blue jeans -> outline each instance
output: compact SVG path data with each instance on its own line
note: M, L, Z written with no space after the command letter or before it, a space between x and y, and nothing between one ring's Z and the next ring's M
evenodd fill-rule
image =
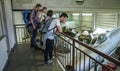
M37 47L36 40L37 32L37 28L35 29L34 30L32 26L32 28L33 30L31 38L31 46Z

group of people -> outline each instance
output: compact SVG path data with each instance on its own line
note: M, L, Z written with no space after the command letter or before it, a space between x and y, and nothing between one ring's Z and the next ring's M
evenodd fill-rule
M51 63L51 61L53 57L53 50L56 43L56 37L55 32L57 32L61 33L62 31L61 23L65 23L67 21L68 15L65 13L61 13L61 16L60 14L59 18L54 19L52 18L53 14L53 11L52 10L48 10L48 12L46 7L41 8L43 7L39 4L36 4L35 8L33 9L30 16L30 20L31 24L30 29L32 29L31 44L30 46L37 50L38 50L40 49L36 43L37 30L39 29L38 26L42 24L43 20L50 24L48 28L49 31L46 33L41 34L42 38L42 41L45 49L44 52L44 56L45 64L47 64ZM51 18L51 23L50 21Z

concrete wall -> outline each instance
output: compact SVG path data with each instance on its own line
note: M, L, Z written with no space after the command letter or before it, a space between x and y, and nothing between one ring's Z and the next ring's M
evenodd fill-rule
M6 41L6 37L5 37L1 40L0 41L0 71L2 71L6 63L8 58L7 50L7 46L6 43L7 45Z
M84 0L84 4L83 5L79 5L74 1L76 0L13 0L13 9L32 9L35 5L35 4L39 3L43 6L45 6L49 8L49 9L61 11L79 11L88 9L92 10L91 9L93 10L94 9L120 9L120 0Z
M1 35L0 36L0 71L2 71L7 61L8 57L7 50L7 46L6 37L4 36L5 37L2 36L4 34L3 31L4 33L3 29L2 32L3 30L2 35ZM4 25L3 18L2 5L1 6L2 2L0 0L0 15L1 13L0 20L1 25L2 23L1 27L3 28L3 23Z
M3 37L4 33L2 32L2 34L0 36L0 71L2 71L7 61L8 57L7 51L7 47L6 36ZM3 22L3 17L2 6L2 2L0 0L0 24L1 22L0 26L3 28L4 26L2 25L6 23ZM4 29L2 29L3 32ZM0 31L1 31L1 30L0 29Z
M14 47L15 43L15 35L13 23L12 11L11 4L11 0L4 0L4 4L6 17L6 22L7 26L8 36L9 42L8 40L9 44L9 47L10 49Z
M2 25L3 29L3 31L4 33L2 34L6 36L2 37L2 39L0 39L0 71L2 71L8 59L8 52L7 51L12 49L14 46L16 41L15 40L14 28L13 24L12 11L11 4L11 0L1 0L0 3L0 12L2 16L1 15L2 21L3 27Z

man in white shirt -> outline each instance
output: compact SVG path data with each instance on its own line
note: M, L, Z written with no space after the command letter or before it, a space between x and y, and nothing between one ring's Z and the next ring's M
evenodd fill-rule
M54 47L56 43L56 37L55 33L57 30L60 34L62 31L62 29L60 23L65 23L68 17L69 16L65 13L62 13L58 19L53 19L52 22L51 22L49 27L48 30L50 30L50 31L43 35L43 39L45 41L43 42L45 45L45 51L44 56L45 60L45 64L47 64L51 63L51 60L53 55L52 54ZM47 15L48 17L48 14ZM52 30L51 31L51 29L52 29Z

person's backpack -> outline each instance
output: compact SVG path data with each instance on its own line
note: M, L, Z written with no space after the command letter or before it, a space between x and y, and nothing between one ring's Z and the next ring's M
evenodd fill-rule
M41 22L41 24L40 24L40 29L39 29L41 34L46 34L48 32L56 28L56 26L54 28L49 29L49 27L51 23L54 18L51 18L47 20L44 19L44 20ZM48 29L49 29L49 30Z
M30 19L31 11L27 10L24 10L23 13L23 19L26 26L30 25L31 24Z

